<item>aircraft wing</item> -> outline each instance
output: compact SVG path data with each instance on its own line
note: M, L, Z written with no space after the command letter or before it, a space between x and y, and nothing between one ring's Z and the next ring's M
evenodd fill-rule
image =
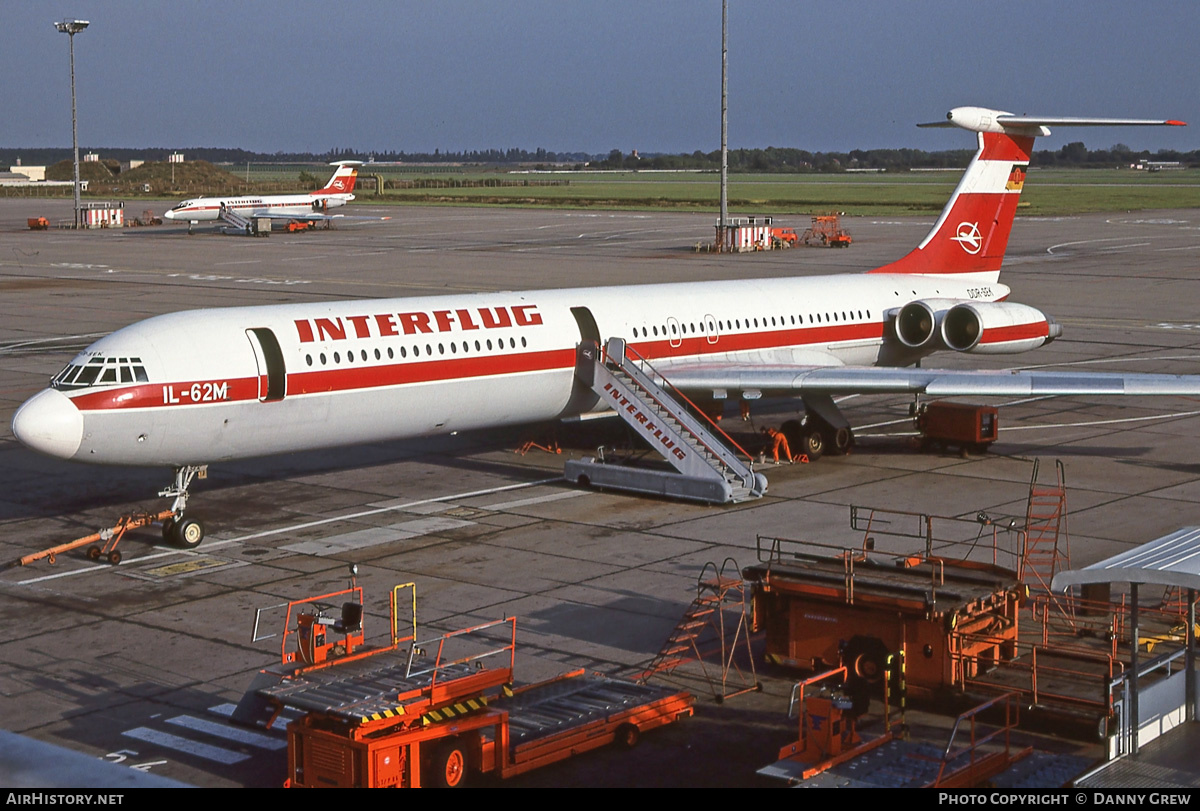
M691 392L753 391L765 394L923 394L929 396L998 396L1009 397L1067 395L1169 395L1200 396L1200 375L1176 375L1044 370L973 371L908 368L744 364L728 363L663 364L659 362L655 370L678 389Z

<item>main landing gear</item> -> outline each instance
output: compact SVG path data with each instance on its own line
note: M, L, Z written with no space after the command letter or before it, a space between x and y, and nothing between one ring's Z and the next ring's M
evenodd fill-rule
M201 466L184 466L176 468L174 483L158 493L160 497L170 497L174 499L171 508L174 516L163 521L162 532L164 541L185 549L191 549L199 546L205 536L205 527L199 519L186 516L185 511L188 498L188 488L194 478L207 478L207 465Z
M781 428L794 455L806 454L810 461L815 461L824 455L843 455L849 453L854 443L853 432L848 422L834 403L830 395L807 395L803 398L805 413L801 419L785 421Z

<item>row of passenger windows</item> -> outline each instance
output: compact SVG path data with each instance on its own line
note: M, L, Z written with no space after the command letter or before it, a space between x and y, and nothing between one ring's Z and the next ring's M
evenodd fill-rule
M805 324L805 314L786 316L722 320L716 322L718 332L775 327L800 326ZM633 328L633 337L637 338L674 336L682 334L707 334L706 326L712 322L702 321L698 324L693 322L677 325L673 323L668 325ZM807 314L807 324L846 323L865 320L872 318L871 310L853 310L829 313Z
M323 366L328 365L330 361L335 364L345 363L352 364L359 360L364 363L370 360L371 356L366 349L361 349L356 356L355 350L348 350L344 354L340 351L333 352L331 356L323 352L316 355L306 354L306 364L310 367L317 363ZM480 341L473 341L474 351L478 353L487 351L502 352L508 349L517 349L518 340L510 337L506 343L504 339ZM443 356L447 354L455 355L462 354L469 354L472 350L471 342L463 341L459 344L454 342L436 344L436 355ZM402 359L408 359L410 352L410 347L400 346L398 352L390 346L383 351L376 347L373 351L374 360L382 361L385 354L388 360L395 360L398 355ZM435 356L434 344L425 344L423 351L420 345L411 346L411 354L414 358ZM527 338L521 337L519 343L522 348L527 348Z

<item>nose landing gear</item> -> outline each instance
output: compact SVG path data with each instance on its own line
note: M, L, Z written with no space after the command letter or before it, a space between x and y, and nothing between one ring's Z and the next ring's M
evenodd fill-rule
M205 479L207 475L207 465L198 466L191 465L175 468L175 483L159 492L159 497L174 497L171 509L174 516L163 521L162 533L164 541L185 549L191 549L199 546L205 536L205 527L199 519L185 516L185 510L188 498L188 490L193 478Z
M128 531L161 522L164 540L182 549L192 549L198 546L205 536L205 527L199 519L183 515L188 495L187 490L194 477L206 478L207 466L184 466L176 469L173 485L159 492L160 497L174 497L171 508L157 513L138 513L122 516L115 525L75 540L62 544L0 564L0 570L28 565L44 559L53 565L60 554L87 546L87 558L96 562L103 560L113 565L119 564L124 556L116 547Z

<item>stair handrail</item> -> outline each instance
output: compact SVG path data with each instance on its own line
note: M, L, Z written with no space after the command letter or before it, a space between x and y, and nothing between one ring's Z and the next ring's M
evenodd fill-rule
M1070 556L1070 537L1067 525L1069 513L1066 497L1065 467L1061 459L1056 459L1056 469L1059 487L1063 494L1062 499L1060 521L1060 531L1063 536L1065 541L1064 568L1068 569L1071 567Z
M651 364L649 360L644 357L633 348L626 344L626 353L632 353L638 362L642 363L656 375L671 392L679 397L689 406L739 452L746 457L748 463L752 469L753 458L751 454L744 449L713 420L668 379Z
M739 452L746 457L747 462L743 464L741 460L721 446L714 447L702 437L694 433L692 434L701 445L720 459L727 467L738 473L737 466L729 463L728 457L745 469L752 480L754 473L752 457L747 452L685 395L656 370L651 363L623 340L618 338L609 338L621 342L626 356L633 355L631 359L645 365L674 393L679 397L707 422ZM620 367L623 359L613 359L606 343L602 351L604 356L615 361ZM643 370L639 369L639 374L647 377L646 381L636 380L643 387L648 382L657 386L654 380L650 379ZM647 393L654 399L653 392L647 389ZM660 406L667 407L656 399L654 400Z
M700 573L697 577L696 591L697 599L701 596L705 588L705 573L711 568L714 573L713 577L719 579L720 576L715 561L707 561L702 568Z
M727 556L722 563L718 575L718 577L724 580L725 576L726 567L731 565L736 574L736 578L732 578L741 581L741 570L735 559L731 556Z

